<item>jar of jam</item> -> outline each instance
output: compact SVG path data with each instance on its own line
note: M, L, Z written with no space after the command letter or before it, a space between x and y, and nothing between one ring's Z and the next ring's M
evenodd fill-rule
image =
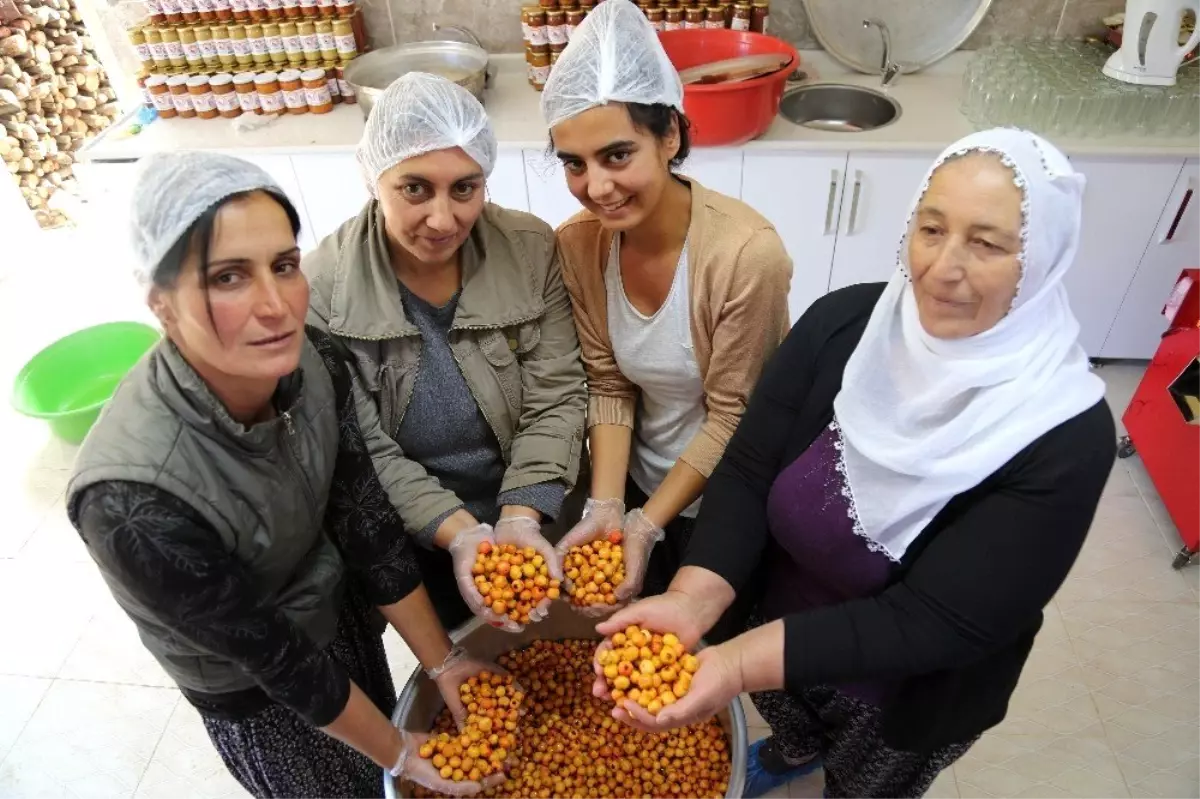
M296 22L286 21L279 24L280 34L284 48L286 60L289 64L300 65L304 63L304 56Z
M340 89L337 79L337 64L325 64L322 68L326 78L326 85L331 97L332 104L340 104L342 100Z
M178 0L178 3L182 17L182 21L187 24L194 23L199 21L199 14L196 5L195 0Z
M565 15L565 23L568 43L575 31L585 18L587 13L581 9L569 9Z
M160 25L166 24L166 18L161 6L160 0L145 0L145 7L151 24Z
M747 3L739 3L734 4L733 19L731 23L731 29L739 31L749 31L751 19L751 6Z
M529 67L529 83L538 91L542 91L549 76L550 70L550 55L548 51L543 53L539 52L527 52L527 60Z
M315 29L315 23L305 20L297 24L298 35L300 36L302 53L304 62L312 64L319 63L321 59L319 44Z
M235 118L241 115L242 111L240 107L239 98L233 82L233 76L227 73L219 73L212 76L209 80L210 87L218 114L224 118Z
M177 31L188 69L196 71L204 69L204 63L200 48L196 38L194 28L182 28Z
M213 0L195 0L200 22L213 22L217 19L213 4Z
M236 63L229 31L231 27L224 25L218 24L209 27L214 48L220 65L225 68L233 67Z
M196 115L187 86L188 75L174 75L167 78L167 86L171 93L172 102L177 115L182 118L194 118Z
M336 0L318 0L318 13L321 18L326 19L333 19L336 15Z
M155 70L162 71L169 67L169 60L167 55L165 46L162 41L160 31L155 28L146 28L142 30L144 38L151 57L151 62Z
M579 8L585 12L585 14L594 8L596 4L597 0L579 0Z
M277 21L283 19L285 15L282 6L282 0L265 0L265 8L268 20Z
M549 44L550 65L552 69L567 46L564 44Z
M769 7L769 0L755 0L751 10L750 31L765 34L768 32L770 12Z
M172 95L167 84L167 77L160 75L152 75L146 78L145 85L151 97L155 109L160 117L165 119L177 116L172 99Z
M724 11L719 7L710 7L705 10L705 29L725 29L725 20Z
M282 6L284 17L290 20L295 20L301 17L300 3L299 0L282 0Z
M325 114L333 111L333 100L328 87L325 70L320 68L303 71L300 76L308 112L315 114Z
M249 16L251 21L260 23L269 19L265 0L246 0Z
M681 30L683 27L683 10L677 7L665 9L665 17L664 30L668 31Z
M247 0L230 0L233 17L235 21L244 23L250 21L250 17Z
M349 61L357 56L357 46L352 26L349 19L339 18L332 21L332 28L338 59L343 62Z
M263 35L266 43L268 58L272 64L281 66L287 64L288 60L281 35L280 27L279 23L263 23Z
M253 23L245 26L245 34L249 45L252 61L256 66L265 66L270 64L271 60L267 51L267 46L262 25Z
M253 65L254 61L251 51L251 45L248 37L247 26L241 25L231 25L229 29L231 44L235 60L237 65L245 67Z
M548 42L551 45L559 44L564 46L567 41L567 34L566 27L565 12L558 10L546 11L546 27Z
M705 17L705 9L698 7L688 7L685 11L683 28L686 30L700 29L704 27Z
M339 91L345 104L357 104L357 98L353 87L345 78L343 65L336 68L336 77Z
M230 22L233 18L231 0L213 0L213 5L216 21L221 22Z
M317 3L317 0L299 0L300 6L301 16L310 19L316 19L319 15L319 11Z
M177 0L160 0L160 6L166 25L180 25L183 21L183 16Z
M167 54L168 61L170 66L178 68L185 67L187 64L180 39L179 32L177 29L168 28L161 31L162 42Z
M253 79L258 96L258 100L263 114L281 113L285 110L284 99L277 73L273 72L258 73Z
M539 0L539 6L545 10L549 11L558 9L558 0Z
M278 82L283 95L285 110L290 115L296 115L308 113L308 108L301 76L301 70L288 69L278 73Z
M334 35L332 22L328 20L322 19L314 22L314 27L316 34L320 59L328 61L337 60L337 44Z
M206 119L211 119L219 116L210 87L208 75L196 75L188 78L186 82L187 89L190 95L194 111L199 118Z
M529 29L528 33L527 46L537 47L549 45L549 34L547 26L547 12L539 7L531 7L527 14Z
M353 17L357 10L357 5L356 0L336 0L336 11L339 17Z
M660 7L653 7L648 10L647 14L647 18L650 22L653 28L658 32L663 32L665 29L666 11Z
M237 94L239 106L242 113L262 114L261 104L257 93L256 80L256 74L248 72L237 73L233 78L234 89Z

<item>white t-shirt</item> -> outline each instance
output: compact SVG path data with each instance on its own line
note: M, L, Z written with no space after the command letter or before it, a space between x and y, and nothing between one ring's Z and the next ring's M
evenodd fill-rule
M625 293L619 265L620 236L615 235L605 273L608 321L616 364L623 375L641 390L635 419L630 468L630 475L636 485L649 496L657 488L699 430L706 418L703 384L693 346L691 334L686 241L681 252L669 293L661 307L649 317L635 309ZM698 499L679 515L694 519L701 505Z

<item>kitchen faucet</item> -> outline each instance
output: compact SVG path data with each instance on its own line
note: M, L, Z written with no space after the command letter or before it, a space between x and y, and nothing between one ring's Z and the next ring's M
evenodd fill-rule
M882 77L882 86L888 87L899 73L901 68L892 58L892 52L890 34L887 24L877 19L871 18L863 20L863 29L875 27L879 30L882 41L883 50L880 69Z

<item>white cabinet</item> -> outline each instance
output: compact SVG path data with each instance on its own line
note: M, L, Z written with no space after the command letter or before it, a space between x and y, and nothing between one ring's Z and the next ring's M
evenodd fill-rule
M1165 206L1180 169L1181 161L1131 161L1092 157L1072 159L1072 166L1087 178L1082 217L1081 244L1074 263L1064 279L1072 309L1080 324L1080 342L1090 357L1101 357L1107 336ZM1157 305L1167 299L1165 292Z
M889 280L897 267L897 258L906 219L920 184L935 155L897 155L852 153L848 158L841 196L841 210L829 287L830 291L853 284Z
M302 252L307 252L315 247L317 240L312 231L312 225L307 210L304 193L293 169L291 157L284 155L239 155L243 160L256 164L273 178L295 207L301 221L301 230L297 242Z
M489 201L505 208L523 211L530 211L528 190L526 184L526 173L522 152L518 150L501 150L498 155L491 174L487 181L487 197Z
M544 220L554 228L581 210L581 206L568 189L562 165L554 155L543 150L524 150L522 153L530 212Z
M1160 313L1182 269L1200 265L1200 199L1195 196L1200 187L1200 161L1190 158L1178 176L1134 277L1129 283L1119 310L1099 354L1107 358L1152 358L1168 322Z
M293 167L308 215L310 233L314 243L318 243L336 230L348 219L358 214L370 196L362 173L353 153L296 155L292 157Z
M840 200L847 158L844 153L826 154L809 154L794 152L752 152L745 154L742 181L742 199L775 226L793 262L793 272L788 300L791 319L794 323L810 304L827 292L839 218Z
M695 179L706 188L736 198L741 198L743 175L743 151L739 148L712 148L710 149L694 149L678 171L682 174Z

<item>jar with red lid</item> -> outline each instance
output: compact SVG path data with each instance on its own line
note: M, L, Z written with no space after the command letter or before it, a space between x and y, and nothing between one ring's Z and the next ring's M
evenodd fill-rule
M325 114L333 111L333 100L328 87L325 69L311 69L301 73L300 77L308 111L314 114Z

